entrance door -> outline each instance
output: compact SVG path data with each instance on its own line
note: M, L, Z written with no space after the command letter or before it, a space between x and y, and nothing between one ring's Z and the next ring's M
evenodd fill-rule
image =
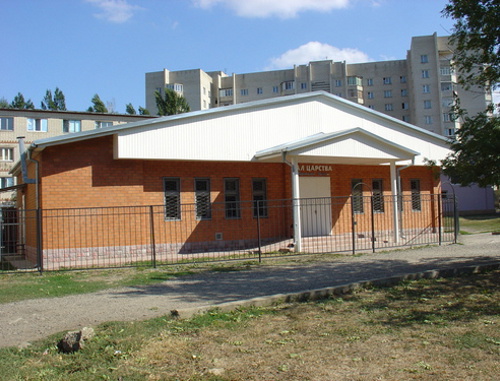
M299 178L299 189L301 201L301 224L303 237L329 235L331 234L332 226L331 194L329 177L307 177L303 176Z

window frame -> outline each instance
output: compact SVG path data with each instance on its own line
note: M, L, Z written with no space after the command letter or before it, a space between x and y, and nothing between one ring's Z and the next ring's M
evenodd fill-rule
M252 178L252 190L253 212L253 218L268 218L267 192L267 178ZM263 185L260 189L256 189L256 184L260 183Z
M418 212L417 211L422 211L421 198L421 186L420 179L410 179L410 187L411 201L411 205L412 211Z
M352 209L355 214L362 214L364 213L363 190L363 186L364 186L363 182L361 178L355 178L351 179L351 191L352 197L351 195ZM361 183L361 186L356 186Z
M163 177L164 203L164 217L166 221L179 221L182 219L181 208L181 183L179 177ZM171 184L175 184L175 189L168 189L167 182L171 182Z
M372 199L373 211L376 213L384 213L385 211L384 201L383 188L383 179L379 178L380 179L372 179Z
M0 161L3 162L13 162L14 160L14 148L10 147L0 147Z
M82 130L82 122L81 120L71 119L64 119L63 122L63 133L72 133L81 132ZM73 130L72 132L70 126L76 122L78 122L79 128L79 130L75 131Z
M28 118L26 119L27 123L27 131L34 132L48 132L48 120L43 118Z
M0 131L13 131L14 129L14 118L12 117L0 117Z
M231 177L232 178L224 178L224 192L225 214L225 219L241 219L241 209L240 186L240 179ZM234 189L228 189L228 185L232 183L235 184Z
M197 220L209 220L212 218L211 203L211 189L210 178L195 178L194 181L195 205L195 214ZM203 183L206 184L206 189L200 190L198 185Z

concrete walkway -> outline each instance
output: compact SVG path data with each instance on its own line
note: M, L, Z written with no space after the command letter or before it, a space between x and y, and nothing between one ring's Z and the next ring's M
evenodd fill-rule
M242 302L251 298L272 296L278 294L290 294L348 284L365 280L378 279L431 270L500 263L500 235L479 234L461 237L459 244L449 244L441 246L402 250L364 255L355 257L349 256L334 258L327 262L284 265L274 263L270 260L264 261L262 265L253 267L248 270L223 273L203 273L151 285L107 290L90 294L22 301L0 305L0 347L13 346L25 346L31 341L62 331L78 329L87 326L93 326L106 321L126 321L146 319L179 311L198 309L230 302Z

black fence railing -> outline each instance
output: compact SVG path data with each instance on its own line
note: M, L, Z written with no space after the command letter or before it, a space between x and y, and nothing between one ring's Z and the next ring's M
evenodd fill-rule
M182 204L173 208L166 205L38 210L25 211L13 209L3 210L1 217L2 243L0 270L7 271L19 268L35 268L41 271L68 269L102 268L136 266L155 266L196 262L231 260L253 260L276 256L322 253L372 251L388 249L394 247L437 244L456 241L458 230L458 217L455 199L438 195L411 195L395 198L388 196L357 196L292 200L259 200L248 202L214 203ZM294 213L300 216L300 243L295 236L298 228L294 223Z

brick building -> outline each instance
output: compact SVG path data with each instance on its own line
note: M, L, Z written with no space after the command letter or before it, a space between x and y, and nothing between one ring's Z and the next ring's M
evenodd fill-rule
M449 151L446 138L324 92L313 92L132 123L34 141L27 149L26 172L19 161L12 170L22 187L17 198L20 210L43 210L41 233L37 243L32 227L27 226L23 244L29 259L57 257L62 262L93 255L132 256L131 252L163 251L194 252L196 247L205 251L236 243L246 248L251 246L256 217L262 217L260 224L272 226L260 239L292 238L294 251L302 252L305 237L341 235L349 229L351 212L358 214L361 224L365 210L362 204L349 206L347 196L377 195L375 220L383 222L390 240L401 240L400 224L408 227L415 225L436 226L436 206L422 207L420 199L440 192L439 181L423 159L441 160ZM135 220L130 211L126 216L109 218L98 208L127 207L156 208L150 218ZM306 199L327 199L344 197L337 207L314 204L315 221L305 217ZM148 223L165 232L152 243L145 229ZM398 194L411 195L412 203L407 206L398 204ZM272 208L279 200L289 200L290 208ZM78 220L72 212L60 218L62 211L77 210ZM417 223L409 217L416 214L422 216ZM82 214L89 222L82 225ZM395 200L390 206L383 200Z

